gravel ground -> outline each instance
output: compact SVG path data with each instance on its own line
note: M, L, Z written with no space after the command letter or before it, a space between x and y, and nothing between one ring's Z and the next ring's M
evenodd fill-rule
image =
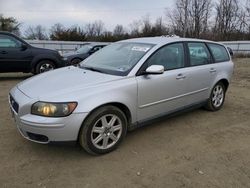
M94 157L89 155L78 146L54 145L42 145L30 142L21 137L16 128L10 114L7 100L8 90L19 82L30 76L29 74L0 74L0 187L81 187L85 188L98 187L173 187L223 187L227 188L244 187L250 187L250 59L235 59L236 66L232 83L228 91L224 106L219 112L210 112L200 109L167 119L136 130L129 133L124 141L117 150L107 155Z

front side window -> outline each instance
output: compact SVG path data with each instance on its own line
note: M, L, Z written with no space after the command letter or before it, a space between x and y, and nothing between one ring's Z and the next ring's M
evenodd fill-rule
M14 37L3 35L0 34L0 48L17 48L21 46L21 42L15 39Z
M222 45L209 43L208 45L215 60L215 62L218 62L229 61L230 59L226 49Z
M163 47L161 48L148 59L146 63L147 63L147 67L151 66L152 65L160 65L164 66L164 69L167 70L175 69L184 67L184 48L182 43L175 43Z
M127 42L118 42L107 46L101 50L99 52L92 55L88 58L82 62L80 66L83 68L87 68L109 74L124 76L128 74L130 71L138 62L154 45L154 44L141 43Z
M203 43L196 42L192 43L188 43L188 48L190 59L190 65L193 66L202 65L210 63L211 59L209 52L205 44Z
M91 49L94 47L88 44L87 44L83 46L76 51L78 53L88 53L90 49Z

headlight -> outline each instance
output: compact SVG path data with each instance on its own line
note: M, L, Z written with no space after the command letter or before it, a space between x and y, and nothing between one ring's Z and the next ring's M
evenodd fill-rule
M63 57L63 60L66 61L69 59L67 57Z
M69 115L73 112L77 105L77 103L76 102L60 103L53 103L41 102L37 102L33 104L31 110L31 114L43 116L50 117L64 117Z

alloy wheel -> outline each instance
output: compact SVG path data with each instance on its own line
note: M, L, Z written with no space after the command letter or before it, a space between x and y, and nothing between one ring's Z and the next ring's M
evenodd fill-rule
M91 132L91 141L94 146L99 149L108 149L115 145L117 143L121 136L122 132L122 123L121 119L117 116L113 114L107 114L109 115L104 115L97 120L94 125Z

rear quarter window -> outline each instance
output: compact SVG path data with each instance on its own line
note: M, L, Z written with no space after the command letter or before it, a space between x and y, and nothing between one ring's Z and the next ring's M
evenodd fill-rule
M209 47L214 58L215 62L220 62L229 61L230 59L230 58L226 49L224 46L217 44L208 43L208 47Z

